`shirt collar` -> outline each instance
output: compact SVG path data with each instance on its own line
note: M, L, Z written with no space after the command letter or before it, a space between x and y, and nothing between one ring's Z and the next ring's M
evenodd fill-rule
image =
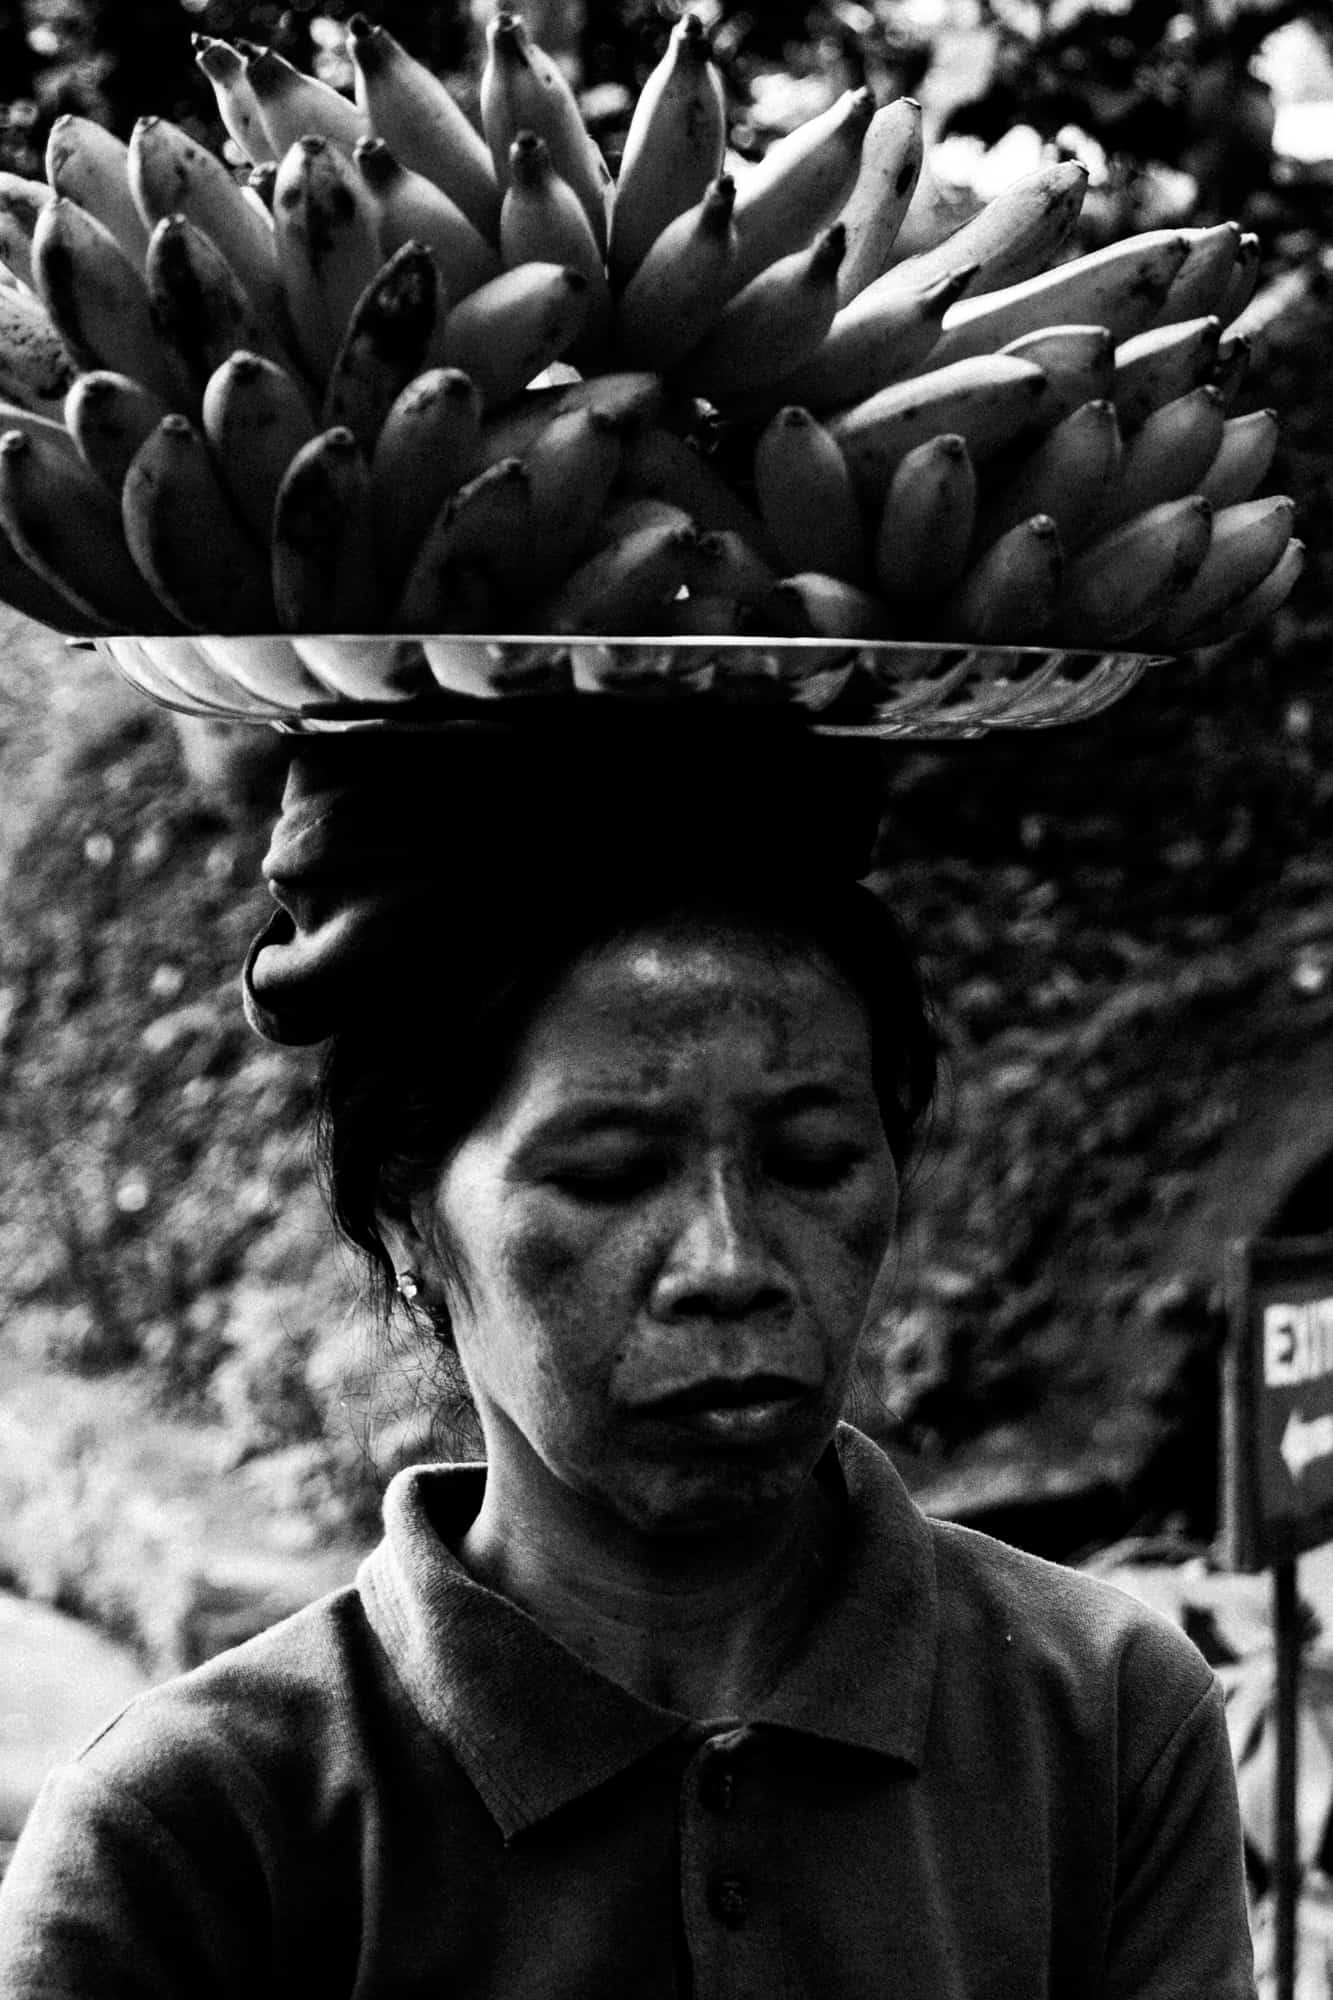
M426 1726L446 1741L507 1840L698 1725L642 1700L585 1664L522 1610L470 1578L452 1551L481 1504L484 1466L410 1468L393 1479L385 1498L385 1538L363 1565L357 1580L369 1617ZM743 1721L802 1733L920 1766L935 1668L938 1616L933 1544L929 1528L886 1456L870 1440L843 1424L826 1467L846 1488L841 1562L820 1616L765 1705Z

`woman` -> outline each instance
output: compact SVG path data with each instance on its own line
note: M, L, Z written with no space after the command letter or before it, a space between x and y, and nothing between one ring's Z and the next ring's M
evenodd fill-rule
M1124 1595L919 1513L879 1449L839 1420L864 1322L883 1305L902 1175L931 1093L935 1046L917 980L889 919L851 876L864 867L874 799L857 762L778 733L743 778L737 735L686 742L659 728L651 755L530 737L528 753L470 743L466 792L443 785L433 750L387 752L374 783L365 752L327 751L297 766L267 867L280 907L246 968L251 1017L279 1040L332 1038L322 1111L329 1192L340 1225L466 1374L486 1444L486 1467L417 1467L389 1488L385 1538L350 1588L132 1705L42 1794L0 1897L0 1990L13 1999L473 1995L515 2000L731 1995L936 2000L1238 2000L1253 1992L1232 1771L1216 1683L1190 1642Z

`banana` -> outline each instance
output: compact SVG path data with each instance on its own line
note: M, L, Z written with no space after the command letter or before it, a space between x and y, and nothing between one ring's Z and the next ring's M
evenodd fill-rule
M977 522L976 545L984 548L1021 521L1041 513L1054 518L1064 551L1071 555L1094 532L1104 512L1108 493L1116 489L1124 450L1115 408L1108 399L1089 401L1060 422L986 499Z
M1172 282L1155 324L1162 326L1219 314L1225 302L1236 261L1242 234L1239 224L1228 221L1214 225L1186 230L1188 248L1186 257Z
M62 400L75 374L73 359L48 307L32 295L7 286L0 288L0 396L45 414Z
M1232 335L1223 334L1211 379L1223 400L1224 407L1230 412L1238 398L1248 375L1252 352L1252 342L1244 334Z
M966 570L977 513L977 477L963 437L948 433L931 437L906 454L892 474L874 541L873 568L877 587L890 602L918 611L957 588Z
M544 388L530 389L499 409L483 426L480 469L505 457L522 457L556 415L578 407L594 408L615 419L626 436L656 422L663 412L665 393L661 377L644 371L621 371Z
M831 422L830 431L843 449L862 499L875 507L882 505L894 469L913 447L942 432L961 434L975 463L979 464L1034 428L1046 393L1046 377L1041 367L1014 355L982 355L891 386Z
M382 630L383 615L374 561L370 473L351 430L336 425L322 432L296 454L281 484L274 507L272 535L272 591L280 628L289 632L358 633Z
M277 494L290 463L315 434L315 426L304 391L284 368L262 356L246 350L231 354L211 376L203 393L202 425L224 483L241 518L261 546L268 546Z
M257 352L279 365L290 364L290 355L275 328L264 320L223 255L204 234L180 214L166 216L154 229L149 245L145 275L153 323L162 344L192 388L191 408L197 408L208 379L233 352Z
M1220 395L1206 384L1155 410L1125 445L1120 477L1109 496L1103 524L1109 528L1146 511L1149 507L1200 491L1200 482L1215 459L1223 438L1225 418Z
M329 706L329 692L307 672L290 639L269 635L235 638L214 634L198 640L196 650L204 665L237 690L246 705L262 704L269 709L305 711Z
M834 222L854 190L859 177L864 141L875 110L872 92L864 89L844 93L829 109L777 141L739 186L734 215L739 241L735 281L739 290L775 263L807 248L816 236Z
M396 41L384 27L372 24L359 12L349 19L347 48L355 69L357 97L374 135L384 141L404 167L432 181L451 199L485 240L494 243L497 239L501 195L489 147L441 81Z
M1197 495L1162 502L1092 542L1067 565L1057 618L1058 635L1065 644L1093 647L1113 646L1143 635L1171 604L1181 601L1208 554L1214 519L1211 507Z
M651 245L621 293L615 308L614 347L623 364L670 372L701 342L735 292L738 239L733 220L736 192L734 179L725 173L712 182L697 205L676 216Z
M969 266L921 284L906 274L910 267L902 266L867 288L837 314L825 339L808 361L777 385L783 398L820 412L850 408L892 381L921 369L938 340L945 311L967 287L973 271Z
M45 154L46 177L54 194L74 201L109 231L133 267L141 268L147 245L148 231L133 200L128 180L126 143L103 126L86 117L64 113L51 127Z
M1020 337L1002 348L1001 352L1040 365L1048 381L1041 405L1046 423L1055 424L1088 401L1110 398L1113 390L1115 349L1109 330L1099 325L1056 325Z
M685 388L717 400L780 382L821 346L837 313L837 273L845 252L845 229L836 223L812 247L782 258L751 280L720 313L713 327L683 365L680 377Z
M587 213L600 253L606 254L613 180L602 154L584 124L574 93L558 64L531 39L521 18L503 8L490 21L487 31L487 55L480 86L482 123L501 191L508 187L510 149L520 132L530 129L545 140L556 170L572 188Z
M501 273L501 259L495 247L479 232L460 207L431 179L403 165L382 138L359 141L352 158L375 205L380 254L386 259L409 242L424 243L437 258L450 301L457 302Z
M1057 526L1049 515L1037 514L1009 528L976 558L957 586L939 605L933 619L941 632L979 644L1033 644L1046 636L1056 615L1065 561Z
M857 180L838 218L847 230L847 254L839 274L839 305L845 308L886 272L893 246L917 185L923 158L922 108L914 98L903 97L884 106L874 114L865 136Z
M294 143L281 160L275 190L275 223L281 270L291 324L300 354L320 382L325 381L342 344L353 310L382 265L374 204L359 173L335 143L318 136L306 136Z
M523 566L534 530L530 475L518 460L509 459L487 469L449 500L428 530L410 570L395 613L394 627L402 632L445 633L492 630L501 619L515 630L515 615L525 601Z
M355 309L328 380L322 414L324 429L347 428L369 460L382 425L399 394L427 368L443 320L443 287L434 254L423 244L408 243L395 253L365 291Z
M150 232L168 216L180 214L209 240L232 270L261 320L279 330L283 325L285 304L272 219L249 199L220 159L196 142L178 126L163 118L146 117L138 119L130 138L127 157L128 182L139 214Z
M61 590L38 574L17 552L7 534L0 530L0 600L29 619L69 636L106 635L113 629L106 621L97 618L81 608Z
M1188 253L1188 240L1183 230L1156 230L1131 237L1007 287L964 298L946 313L942 337L930 359L932 367L1001 348L1021 335L1059 324L1104 325L1117 346L1151 325Z
M282 160L296 143L317 136L349 156L358 140L369 133L366 117L345 95L315 77L300 72L273 49L242 44L246 56L245 77L257 103L261 124L276 159Z
M769 602L783 572L766 562L745 539L732 530L716 530L699 538L691 554L687 578L690 595L705 603L723 601L750 611Z
M739 638L755 628L753 608L729 596L695 596L674 600L660 615L661 636L672 639L707 638Z
M1261 271L1261 245L1258 235L1248 231L1243 233L1237 246L1235 259L1224 296L1216 310L1224 327L1230 326L1246 309L1256 289Z
M219 115L228 135L245 158L256 167L276 160L276 152L265 131L258 100L247 77L245 61L238 51L225 41L196 33L191 37L195 62L212 87Z
M39 216L33 239L34 278L52 322L69 351L84 368L104 368L133 377L174 409L190 399L189 385L157 339L144 278L128 261L111 233L70 199L56 197ZM64 394L73 373L48 346L50 374L41 378L59 385L48 393ZM9 360L14 351L14 340L0 332L0 350ZM0 372L0 388L12 392Z
M589 550L596 524L621 469L623 449L620 424L597 411L584 406L555 417L524 458L532 495L533 533L527 556L527 593L538 597L557 587Z
M0 261L24 284L34 290L31 245L38 215L53 197L48 184L0 170Z
M617 289L623 289L665 229L681 215L696 208L723 170L727 138L726 94L700 17L687 12L672 30L666 53L645 82L636 103L625 142L614 196L609 247L610 272Z
M100 370L80 375L70 388L63 407L67 429L83 460L118 500L129 465L141 444L170 409L160 398L126 375Z
M661 524L631 531L620 541L592 556L537 608L539 630L581 636L656 635L669 620L672 606L687 581L697 539L692 531Z
M15 429L26 435L35 435L44 450L62 451L76 459L82 456L65 423L54 417L33 411L19 404L0 400L0 433Z
M928 283L962 266L976 266L969 289L972 294L988 294L1019 284L1050 270L1071 238L1081 212L1088 181L1088 170L1080 161L1070 160L1042 166L997 194L971 218L930 247L904 260L896 267L918 284ZM1045 315L1047 322L1096 320L1098 314L1059 310Z
M1221 625L1270 573L1291 541L1295 505L1289 497L1279 496L1237 503L1214 514L1211 545L1185 587L1171 595L1171 600L1159 609L1149 637L1153 645L1173 649L1183 644L1187 635Z
M507 268L544 261L575 269L586 279L588 307L584 326L569 352L575 364L595 363L604 351L611 325L612 297L602 255L583 202L555 168L546 141L536 132L523 130L510 148L508 182L500 216L500 245L502 261Z
M755 452L755 484L758 509L781 556L783 572L818 571L858 584L866 579L866 530L845 458L829 432L803 407L788 407L779 412L761 435Z
M529 263L499 276L454 307L446 321L438 358L442 364L462 369L477 385L488 408L507 403L549 365L571 349L587 322L592 303L588 282L581 272L543 261Z
M1185 650L1208 647L1236 638L1266 622L1285 602L1299 580L1305 565L1305 544L1294 537L1287 544L1269 572L1247 593L1232 604L1222 618L1212 623L1202 624L1183 633L1174 643Z
M380 572L390 595L398 593L424 536L446 501L481 470L481 396L469 377L457 370L433 369L419 375L405 387L384 419L371 462L373 528Z
M1114 399L1122 430L1127 434L1141 425L1150 413L1208 380L1217 361L1221 330L1220 320L1215 316L1202 316L1152 328L1124 343L1115 352Z
M588 551L594 553L606 548L645 527L666 526L697 532L695 521L684 510L665 501L646 497L616 499L603 510L596 523Z
M785 577L776 587L770 600L776 630L795 630L795 635L871 641L889 636L892 625L888 608L879 597L842 579L816 572L804 572Z
M293 636L290 643L300 661L313 677L338 697L357 702L393 703L415 700L430 692L433 682L419 645L406 639L389 649L379 635L364 639L354 637L302 634Z
M1198 483L1198 491L1218 510L1251 499L1269 470L1275 454L1279 432L1275 410L1266 408L1226 421L1216 456Z
M278 166L277 161L266 161L252 166L242 184L242 193L261 214L271 220L273 212Z
M161 601L187 629L207 633L273 631L274 611L267 558L245 529L226 492L202 434L181 414L173 413L164 418L136 454L127 471L120 499L125 541L141 573Z
M117 501L73 453L34 432L8 430L0 441L0 523L17 553L41 579L101 631L148 633L175 630L177 625L141 576L127 548Z

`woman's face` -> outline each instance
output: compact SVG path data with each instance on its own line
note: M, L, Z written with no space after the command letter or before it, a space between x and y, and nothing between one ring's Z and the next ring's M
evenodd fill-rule
M643 934L580 960L524 1036L502 1094L443 1169L421 1234L449 1245L462 1282L448 1293L457 1344L481 1417L493 1478L552 1479L642 1534L695 1533L781 1506L799 1491L835 1428L871 1292L896 1221L897 1179L872 1088L870 1032L861 1001L814 950L705 929Z

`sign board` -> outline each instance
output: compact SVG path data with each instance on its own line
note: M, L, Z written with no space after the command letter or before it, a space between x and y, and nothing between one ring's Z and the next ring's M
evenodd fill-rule
M1229 1272L1230 1329L1224 1371L1222 1533L1224 1557L1232 1568L1259 1571L1333 1539L1333 1237L1244 1242L1232 1247Z

